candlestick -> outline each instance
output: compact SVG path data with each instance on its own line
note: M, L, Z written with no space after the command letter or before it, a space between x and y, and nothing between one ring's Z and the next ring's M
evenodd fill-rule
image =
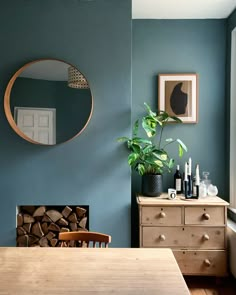
M189 163L185 162L185 179L183 180L188 181L188 164Z
M185 198L188 198L188 180L184 180L184 186Z

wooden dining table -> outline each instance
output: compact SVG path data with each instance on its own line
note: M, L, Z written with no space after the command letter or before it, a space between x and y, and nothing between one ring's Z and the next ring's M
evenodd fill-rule
M44 248L34 247L30 248L10 247L0 248L0 295L31 295L94 294L108 294L137 295L141 294L156 295L190 295L189 291L172 252L170 249L144 248Z

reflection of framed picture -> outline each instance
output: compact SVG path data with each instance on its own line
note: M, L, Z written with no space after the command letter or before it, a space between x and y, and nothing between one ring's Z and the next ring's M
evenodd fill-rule
M197 123L198 119L198 78L197 74L159 74L159 80L158 87L159 85L158 110L166 111L169 115L177 117L181 119L183 123Z

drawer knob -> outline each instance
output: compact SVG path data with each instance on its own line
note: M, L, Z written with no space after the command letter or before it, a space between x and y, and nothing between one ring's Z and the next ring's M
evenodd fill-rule
M209 260L210 259L205 259L204 262L207 267L210 267L211 263Z
M206 234L204 234L203 237L204 240L207 241L211 238Z
M166 213L164 212L160 212L160 216L161 218L165 218L166 217Z
M209 220L210 219L210 215L208 213L204 213L203 216L203 217L205 220Z
M159 237L161 241L165 241L166 239L165 235L161 234Z

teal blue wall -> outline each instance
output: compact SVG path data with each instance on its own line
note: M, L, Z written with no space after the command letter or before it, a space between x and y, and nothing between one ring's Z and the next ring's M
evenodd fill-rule
M90 229L110 233L113 239L112 247L125 247L130 245L130 194L131 184L130 173L126 162L127 154L116 142L116 137L130 134L130 121L132 107L132 123L143 111L143 101L148 102L153 108L157 108L157 74L165 73L195 72L199 74L199 123L168 127L167 137L178 136L188 145L189 153L179 163L183 166L184 161L191 155L194 164L199 163L202 170L210 170L212 180L219 188L220 195L228 200L226 153L227 149L225 131L228 123L226 111L230 108L226 101L225 86L226 34L227 38L236 22L235 13L227 20L133 20L133 36L131 36L131 0L111 0L77 1L50 0L44 3L39 1L9 0L0 4L0 53L1 57L0 76L0 93L2 101L7 82L15 71L25 63L38 58L49 57L61 59L73 64L81 70L89 80L94 98L94 111L89 125L81 135L71 142L53 147L45 147L32 145L19 138L11 129L7 122L2 109L0 119L0 176L2 213L0 219L1 246L15 245L15 209L18 204L44 204L48 205L77 204L90 205ZM132 195L133 207L135 203L134 191L140 191L140 177L134 174L132 178ZM132 59L133 81L131 105L131 41L133 42ZM172 175L165 175L165 189L172 183ZM133 211L132 225L137 229L137 215ZM177 152L172 149L174 158ZM132 233L137 236L137 230Z
M89 81L94 99L94 110L90 123L82 134L71 142L53 147L49 147L33 145L18 137L10 127L1 108L0 125L0 185L1 189L0 240L0 246L6 246L15 245L15 214L17 205L44 204L48 205L81 204L90 206L90 230L105 232L112 235L112 246L119 247L128 247L130 243L130 188L131 184L130 173L126 163L126 151L117 144L116 137L123 135L128 135L130 131L131 101L131 0L111 0L77 1L54 0L42 1L9 0L0 2L0 54L1 58L0 75L0 95L2 105L4 92L9 79L18 68L29 61L41 58L55 58L65 60L81 70Z
M63 81L49 81L36 79L32 79L20 77L16 79L11 92L11 109L13 117L14 115L14 107L43 108L56 108L56 143L62 143L72 138L82 130L89 118L92 106L92 98L90 89L76 89L67 86L67 82Z
M133 35L132 66L133 70L132 95L132 121L144 113L143 104L144 101L148 102L153 109L157 109L158 93L158 83L157 78L159 73L198 73L199 77L199 122L195 124L170 125L165 131L165 137L181 138L188 147L189 151L181 160L177 160L177 152L172 148L170 151L182 168L188 157L192 157L193 165L199 163L201 171L209 171L211 180L219 189L219 195L228 200L225 175L226 165L225 146L226 142L225 133L226 104L225 99L225 71L226 49L226 20L133 20ZM132 177L133 227L137 226L137 218L135 202L135 192L140 190L140 177L134 173ZM164 177L164 190L173 186L173 175L167 173ZM137 230L132 236L137 235Z
M198 73L199 77L199 122L196 124L185 124L167 127L166 136L171 137L179 137L185 142L189 149L189 151L182 160L176 162L180 163L183 169L183 164L191 155L194 165L198 162L202 171L210 171L212 181L219 187L220 195L224 196L225 184L225 180L221 172L225 170L225 138L224 134L225 108L225 59L226 37L226 20L135 20L133 23L133 85L132 114L133 122L143 111L143 101L148 102L152 107L157 109L158 90L157 77L159 73ZM166 175L165 188L172 185L172 176Z

